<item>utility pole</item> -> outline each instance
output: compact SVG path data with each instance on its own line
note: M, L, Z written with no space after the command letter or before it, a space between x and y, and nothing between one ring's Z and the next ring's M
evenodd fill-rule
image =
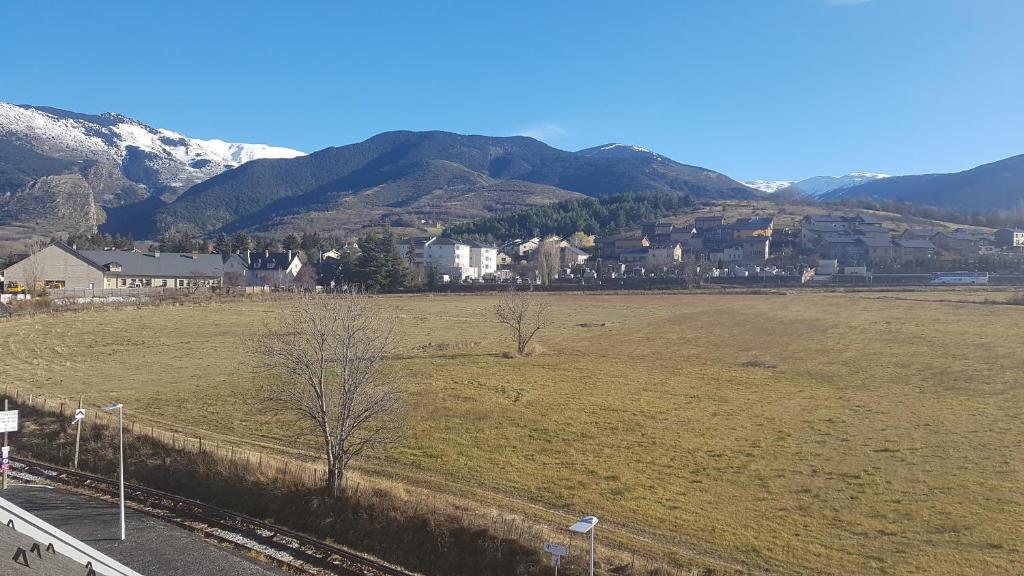
M125 540L125 506L124 483L124 454L123 431L124 426L123 415L123 403L117 403L102 409L106 411L118 410L119 418L119 483L120 487L119 491L120 501L120 540Z
M8 470L4 467L2 479L2 489L6 490L8 486ZM5 428L3 446L4 450L3 451L5 454L9 452L8 433ZM8 410L8 400L6 397L4 400L4 411L7 412Z
M76 414L76 424L77 422L76 439L74 457L74 467L77 471L79 462L79 452L82 421L85 418L77 418L77 412ZM83 398L81 395L78 409L81 410L83 409Z

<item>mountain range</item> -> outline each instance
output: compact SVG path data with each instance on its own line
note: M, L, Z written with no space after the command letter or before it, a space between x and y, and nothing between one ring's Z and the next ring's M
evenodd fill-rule
M858 186L865 183L891 177L886 174L860 172L837 176L818 176L798 181L786 180L761 180L743 181L745 185L768 193L772 193L784 190L793 190L814 197L820 197L834 191Z
M475 218L504 208L550 202L582 195L599 197L623 192L670 191L711 199L756 197L759 193L717 172L680 163L634 146L610 145L574 152L560 150L528 137L492 137L438 132L383 132L360 143L326 149L295 159L254 161L196 185L156 213L157 228L190 228L196 232L229 231L241 228L271 230L298 228L315 217L320 227L326 224L339 228L411 214L428 220L453 221Z
M505 209L547 203L582 196L601 196L630 191L671 191L708 199L757 197L760 193L712 170L682 164L643 148L622 144L609 144L575 152L560 150L528 137L469 136L445 132L387 132L355 144L324 149L308 155L288 148L197 139L114 113L92 115L46 107L0 103L0 240L33 234L56 235L102 227L104 231L150 237L173 228L203 234L244 229L274 233L293 230L346 231L391 221L448 222L471 219Z
M93 229L106 219L106 210L143 202L161 203L171 201L188 188L224 171L253 160L267 158L291 158L304 155L301 151L265 145L194 139L173 131L153 128L136 120L114 113L90 115L48 107L0 103L0 227L14 227L14 232L54 234Z
M967 212L1012 209L1024 205L1024 155L1019 155L956 173L950 173L898 176L866 182L857 186L832 190L820 196L824 200L834 200L844 198L869 198L879 200L893 200L955 209Z
M387 222L400 227L468 221L500 211L585 196L598 197L627 192L668 191L707 200L763 198L768 193L793 190L827 201L856 197L897 200L968 210L1011 208L1024 202L1024 155L958 173L892 177L873 173L854 173L838 177L825 176L796 181L757 180L741 183L713 170L684 164L637 145L610 143L573 152L561 150L525 136L498 137L441 132L388 131L360 142L309 153L276 146L196 139L115 113L91 115L41 106L0 104L0 242L96 230L150 237L172 229L206 235L241 230L278 234L294 231L353 232Z

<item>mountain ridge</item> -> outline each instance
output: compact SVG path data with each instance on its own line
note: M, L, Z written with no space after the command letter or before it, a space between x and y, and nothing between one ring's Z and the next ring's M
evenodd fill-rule
M832 191L822 196L823 201L840 200L844 198L864 198L902 201L939 207L970 211L1004 210L1016 207L1024 202L1024 154L980 165L960 172L897 176L865 183L855 186Z
M370 190L406 195L404 200L370 203L375 209L368 212L378 217L398 210L447 218L463 218L467 215L446 213L442 205L448 195L469 196L499 182L514 182L521 195L536 203L540 190L554 193L548 202L581 195L600 196L633 191L670 191L702 198L753 198L761 194L715 171L676 162L638 147L625 156L596 154L590 149L578 152L563 151L526 136L497 137L436 131L390 131L346 146L330 147L296 159L254 161L195 185L157 213L154 220L157 230L195 226L192 232L205 233L234 229L243 224L271 229L304 207L319 213L366 208ZM477 217L490 211L480 204L463 206ZM396 182L404 182L405 192L398 191ZM256 213L263 215L261 223L253 219Z

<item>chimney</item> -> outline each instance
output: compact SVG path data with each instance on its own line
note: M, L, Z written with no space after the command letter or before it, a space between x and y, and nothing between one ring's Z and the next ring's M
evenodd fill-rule
M250 249L246 249L245 254L245 261L247 265L251 265L251 251Z
M267 249L265 251L265 257L268 258L270 257L270 251L271 250Z
M292 258L292 252L289 248L289 250L287 250L287 260L290 264L290 262Z

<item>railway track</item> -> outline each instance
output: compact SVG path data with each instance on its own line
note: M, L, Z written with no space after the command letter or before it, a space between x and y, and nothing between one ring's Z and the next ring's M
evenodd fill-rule
M137 509L200 533L205 536L234 546L253 550L287 568L310 574L332 574L342 576L415 576L414 574L383 562L321 541L306 535L208 504L150 488L125 482L125 499ZM118 493L118 481L29 459L20 458L12 461L16 472L22 472L74 487L91 489L116 498Z

